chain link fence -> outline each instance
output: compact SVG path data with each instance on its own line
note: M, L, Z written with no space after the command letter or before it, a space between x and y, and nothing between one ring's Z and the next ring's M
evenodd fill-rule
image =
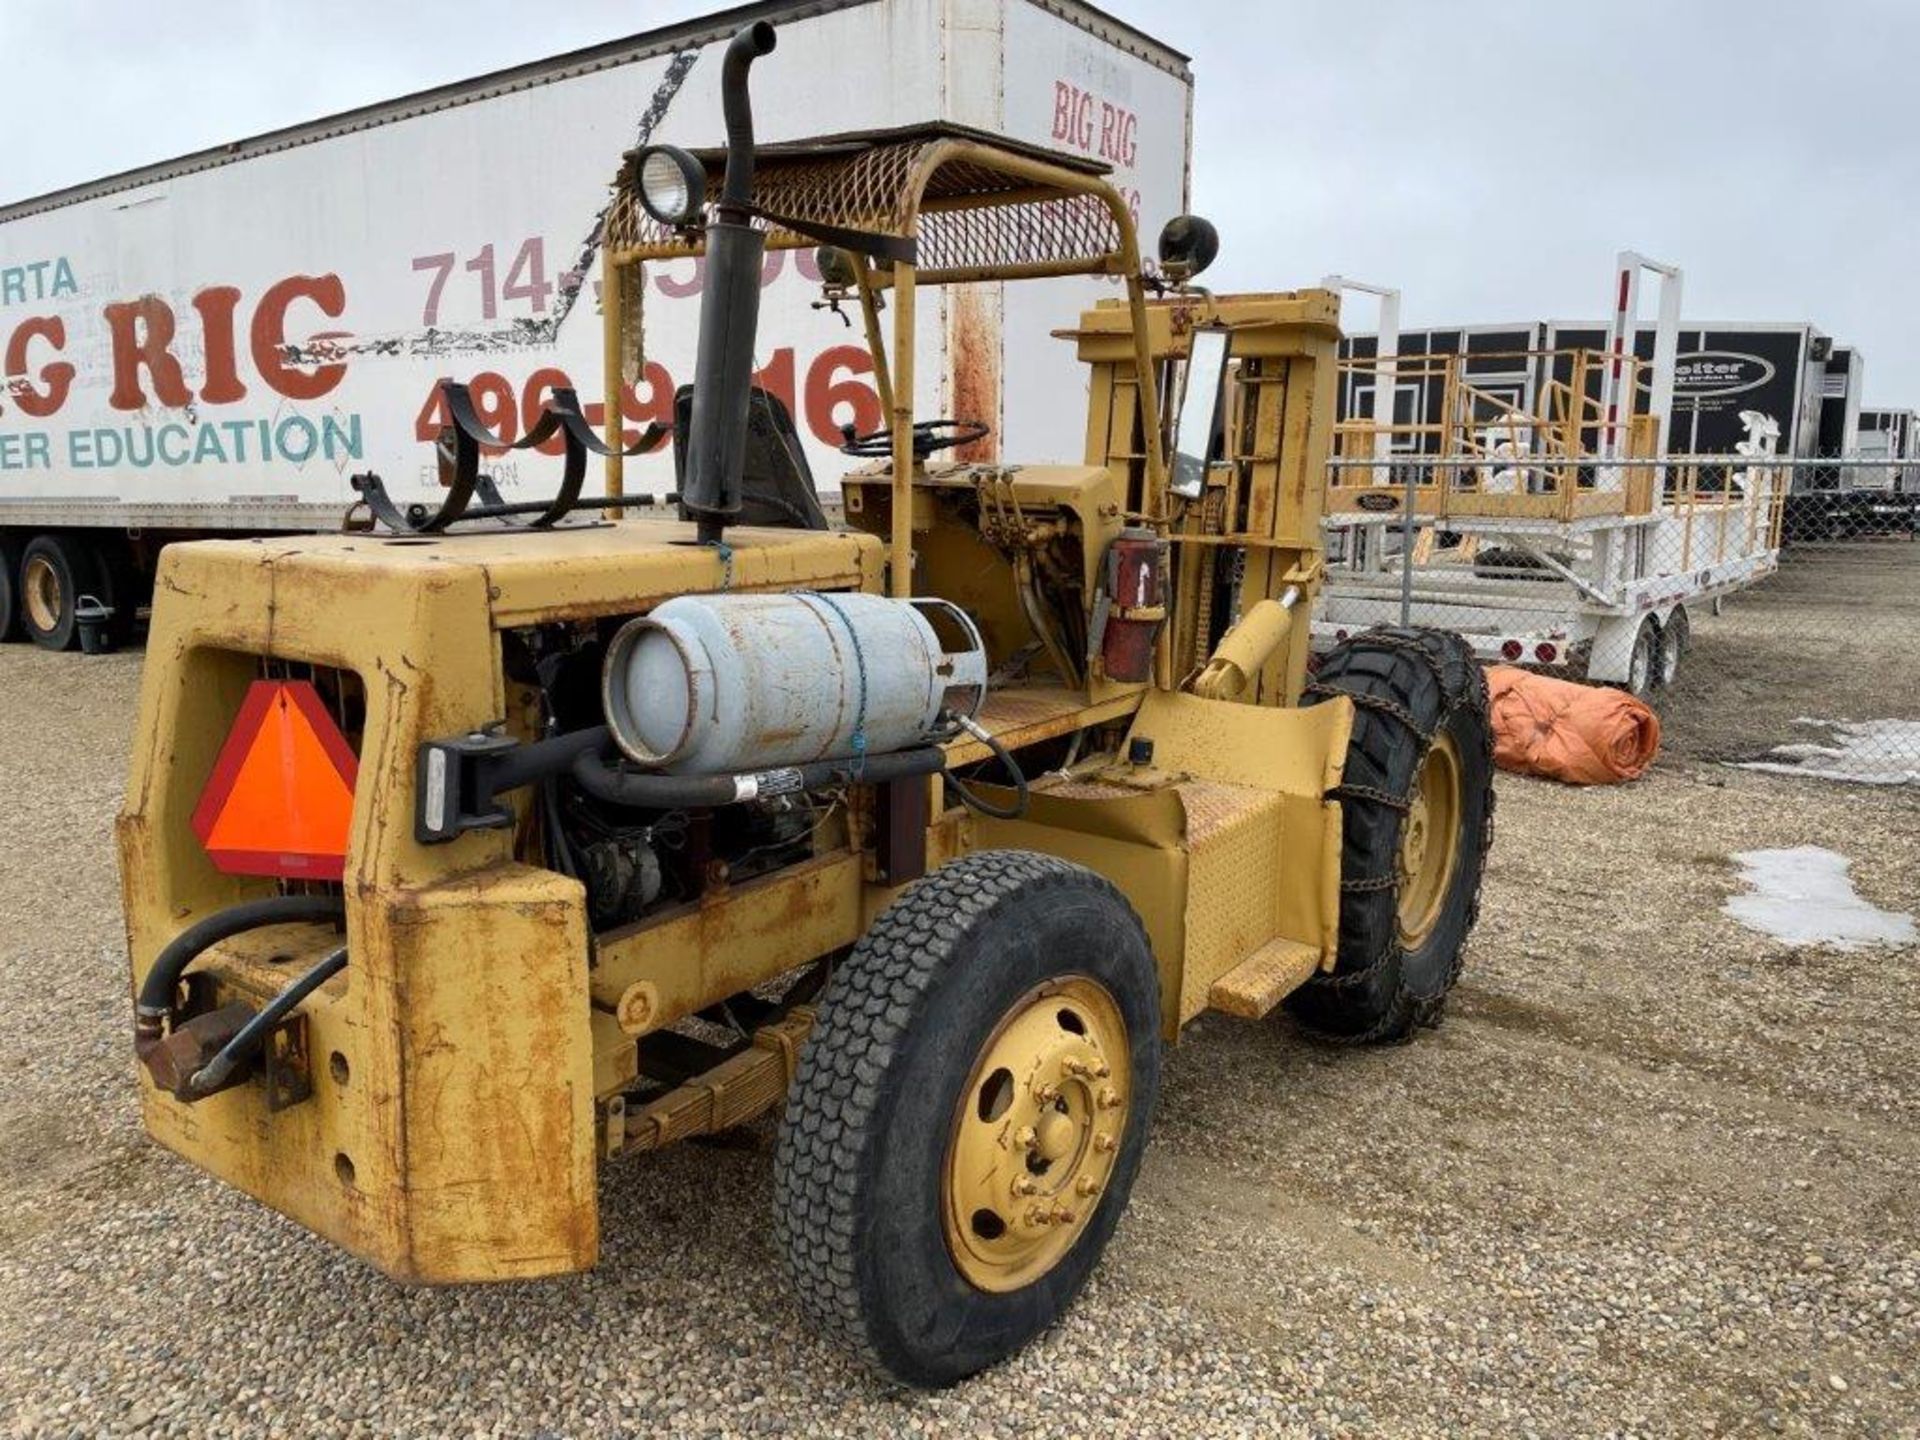
M1538 461L1526 456L1392 456L1337 458L1331 472L1327 514L1328 582L1313 624L1322 647L1373 624L1429 624L1465 633L1482 659L1631 690L1660 712L1666 754L1836 782L1920 786L1920 469L1864 461L1725 456Z

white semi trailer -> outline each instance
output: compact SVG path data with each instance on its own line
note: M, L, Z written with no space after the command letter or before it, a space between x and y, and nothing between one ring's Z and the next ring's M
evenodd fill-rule
M350 477L374 471L397 501L437 501L441 379L464 380L493 433L512 440L537 418L550 387L574 385L600 424L606 372L597 322L599 219L622 154L645 140L717 144L719 47L747 18L778 21L782 62L755 79L763 141L944 119L1107 162L1146 235L1187 206L1192 78L1184 55L1077 0L812 0L750 6L219 147L0 207L0 633L66 649L95 601L124 633L145 599L158 546L183 535L337 529L356 498ZM987 421L983 453L1079 454L1085 387L1070 347L1046 337L1104 291L1088 280L1008 313L986 286L923 300L922 333L943 336L946 362L923 366L918 412ZM862 334L814 303L821 291L810 257L769 254L765 268L760 383L786 403L823 491L838 487L840 427L882 424ZM691 377L700 274L686 262L654 268L644 297L647 360L620 403L630 435L671 417L676 389ZM545 498L560 461L514 450L487 465L506 500ZM669 447L626 461L626 490L665 494L675 487Z

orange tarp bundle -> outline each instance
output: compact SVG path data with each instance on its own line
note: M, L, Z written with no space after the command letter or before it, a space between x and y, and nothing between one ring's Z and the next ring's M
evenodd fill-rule
M1576 684L1515 667L1491 666L1487 672L1492 709L1496 763L1503 769L1543 776L1574 784L1607 784L1637 778L1657 755L1660 736L1659 720L1647 705L1620 690Z

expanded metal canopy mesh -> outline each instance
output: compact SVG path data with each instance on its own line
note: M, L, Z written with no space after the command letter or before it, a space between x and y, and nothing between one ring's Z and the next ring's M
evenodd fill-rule
M1119 203L1100 163L950 124L934 124L763 147L757 151L752 203L772 248L802 248L823 242L791 226L868 233L907 243L901 252L931 280L941 275L1010 268L1095 271L1117 267L1126 242L1115 210ZM704 246L699 234L682 235L653 220L638 200L636 151L624 163L607 223L606 243L617 260L624 262L700 254ZM694 151L706 169L708 204L719 195L725 157L723 150Z

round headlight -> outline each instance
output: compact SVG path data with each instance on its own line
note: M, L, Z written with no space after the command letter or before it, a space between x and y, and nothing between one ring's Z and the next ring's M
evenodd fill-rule
M643 206L654 219L677 230L692 224L700 215L705 199L706 179L704 166L692 155L676 146L650 146L640 154L637 173L639 194Z
M1158 248L1160 261L1170 270L1177 269L1183 278L1189 279L1201 273L1213 263L1219 248L1219 234L1212 224L1200 216L1185 213L1168 221L1160 234Z

